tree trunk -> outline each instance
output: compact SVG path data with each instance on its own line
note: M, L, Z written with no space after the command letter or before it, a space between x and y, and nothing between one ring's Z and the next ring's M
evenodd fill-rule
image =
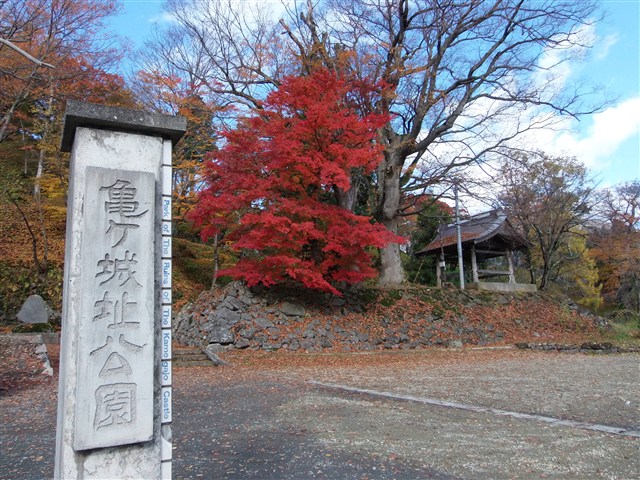
M473 281L473 282L478 283L479 281L478 268L477 258L475 249L475 245L472 245L471 250L472 277Z
M342 208L351 212L354 212L357 197L358 187L358 183L354 182L349 190L345 191L335 187L335 196L338 206Z
M214 236L214 242L213 259L214 263L213 268L213 274L211 287L214 288L217 282L217 277L219 269L219 235L217 232Z
M2 142L5 138L7 129L10 123L14 113L16 104L17 103L13 103L10 108L2 119L0 129L0 142Z
M48 238L46 230L44 214L44 209L42 203L42 199L38 189L38 194L36 200L38 211L41 232L42 244L43 248L42 259L39 263L39 272L43 279L48 267Z
M633 287L631 288L635 288L636 292L636 297L637 302L636 307L636 313L640 314L640 279L637 273L633 273Z
M542 291L546 290L550 275L551 271L551 259L546 256L543 251L542 259L543 257L542 273L539 286L537 287Z
M7 135L7 130L10 124L14 114L16 110L21 103L26 97L26 92L31 82L28 82L27 86L23 87L23 88L17 96L11 106L2 119L0 125L0 142L4 141Z
M44 159L45 153L44 149L40 149L37 170L34 181L34 197L39 198L41 191L41 187L40 183L44 170Z
M506 253L506 254L509 270L509 283L515 284L516 283L515 272L514 264L511 250L507 248Z
M50 82L48 103L44 107L41 113L43 120L43 125L41 135L41 141L44 145L48 139L48 136L50 131L51 123L50 119L52 118L52 112L54 97L53 81L50 75L49 82ZM40 184L41 178L44 172L45 152L42 144L39 153L39 158L34 185L34 197L39 198L41 190L41 186Z
M402 161L399 161L400 156L398 152L388 152L378 170L379 183L378 190L379 205L377 215L380 222L392 233L397 234L398 230L398 212L400 204L400 178ZM382 286L398 286L404 281L404 271L401 259L399 244L392 243L380 249L380 257L381 263L378 284Z
M400 286L404 279L404 270L401 262L400 249L398 244L393 243L380 249L380 259L381 261L380 276L378 280L378 285L383 287Z
M31 238L32 256L36 270L41 274L44 270L38 256L38 242L37 237L31 226L31 225L25 213L21 207L16 199L8 192L6 192L9 199L16 208L20 214L23 220Z

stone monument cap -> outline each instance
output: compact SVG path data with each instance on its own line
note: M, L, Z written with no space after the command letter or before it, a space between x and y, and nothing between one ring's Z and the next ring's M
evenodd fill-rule
M66 107L61 145L61 150L70 153L77 127L90 127L160 136L171 141L174 146L183 135L186 130L186 121L184 117L152 113L140 110L94 104L86 102L69 100Z

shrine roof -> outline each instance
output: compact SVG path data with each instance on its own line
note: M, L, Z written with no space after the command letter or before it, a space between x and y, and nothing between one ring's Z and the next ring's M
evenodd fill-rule
M516 231L509 221L505 213L496 209L476 215L460 221L461 238L463 246L478 245L497 237L513 249L523 249L528 247L527 241ZM457 230L455 222L447 225L441 225L435 238L425 247L417 252L416 255L428 254L457 245Z

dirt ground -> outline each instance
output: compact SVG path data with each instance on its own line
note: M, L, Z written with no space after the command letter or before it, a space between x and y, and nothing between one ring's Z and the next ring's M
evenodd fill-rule
M599 478L632 480L640 477L640 354L597 355L571 354L510 350L461 350L301 355L238 353L224 357L233 366L174 368L173 478L260 479L529 479L534 478L583 479ZM53 470L57 377L19 386L12 385L0 391L0 478L23 479L51 478ZM537 415L611 427L611 433L514 416L507 413ZM446 401L484 409L468 410L421 401ZM353 389L366 389L369 393L354 393Z

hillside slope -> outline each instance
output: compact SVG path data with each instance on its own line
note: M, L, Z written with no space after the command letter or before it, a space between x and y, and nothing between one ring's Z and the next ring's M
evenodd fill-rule
M392 349L413 349L429 347L474 345L479 346L500 345L531 341L575 344L603 339L603 333L598 325L601 318L579 312L572 304L563 304L543 294L507 294L415 287L394 290L360 289L349 292L342 298L288 289L248 289L238 282L205 292L180 312L174 322L174 340L184 344L205 347L212 344L218 349L238 349L306 351L326 351Z
M0 242L0 325L5 324L4 330L13 326L16 314L29 295L38 294L56 311L61 311L64 256L64 241L66 229L66 206L67 182L64 174L66 165L56 169L64 173L59 176L48 173L41 180L42 194L39 199L33 196L34 180L37 166L36 153L33 142L8 141L0 143ZM180 238L174 238L173 270L174 274L174 302L177 307L195 299L198 294L210 286L213 268L213 256L211 247ZM46 159L50 169L66 159Z

